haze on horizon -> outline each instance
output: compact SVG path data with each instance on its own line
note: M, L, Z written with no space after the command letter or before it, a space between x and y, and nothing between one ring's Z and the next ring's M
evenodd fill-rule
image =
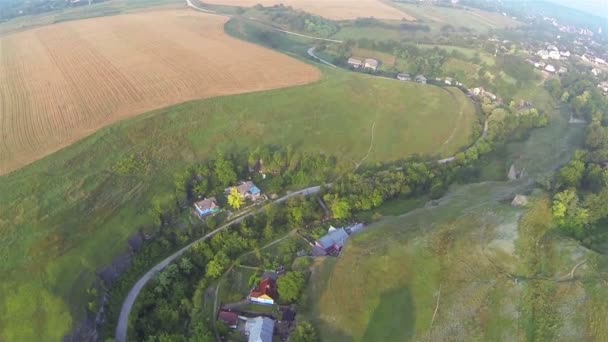
M552 2L569 7L589 13L599 15L608 19L608 0L549 0Z

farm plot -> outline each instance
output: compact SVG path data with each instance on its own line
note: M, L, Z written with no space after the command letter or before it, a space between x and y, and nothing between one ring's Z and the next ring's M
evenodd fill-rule
M0 174L10 172L53 152L113 122L154 109L194 99L265 90L309 83L319 79L320 73L315 68L280 54L227 36L223 30L226 18L183 10L167 10L77 21L50 26L0 37Z
M204 3L233 6L251 7L260 4L264 6L271 6L281 4L289 6L334 20L352 20L350 19L373 17L380 19L399 20L403 19L413 21L417 19L401 10L392 7L378 0L205 0Z

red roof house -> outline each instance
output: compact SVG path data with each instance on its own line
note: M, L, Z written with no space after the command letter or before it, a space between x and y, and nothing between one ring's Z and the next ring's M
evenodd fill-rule
M278 298L276 283L272 278L265 278L260 281L259 286L251 291L249 297L251 301L263 304L274 304L276 299Z
M236 313L228 311L220 311L218 317L219 320L223 322L229 327L235 329L237 328L238 324L238 316Z

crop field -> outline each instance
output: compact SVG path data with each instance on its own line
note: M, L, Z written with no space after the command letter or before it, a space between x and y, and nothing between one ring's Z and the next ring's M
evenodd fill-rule
M441 25L451 25L455 27L465 27L484 32L491 29L500 29L519 26L519 22L507 16L497 13L483 11L475 9L460 9L436 6L428 5L418 5L402 3L394 3L397 7L402 8L405 12L409 13L422 23Z
M278 88L309 83L319 79L321 73L313 67L281 54L227 36L222 29L226 18L185 10L169 10L123 15L62 23L0 37L0 134L2 138L0 149L0 175L12 171L59 149L111 123L154 109L195 99Z
M39 161L0 178L0 283L0 341L57 341L83 316L86 297L83 292L96 278L97 271L126 249L126 241L140 226L151 224L149 212L155 196L173 191L175 174L219 151L243 153L264 144L290 145L300 151L329 154L337 157L342 166L352 167L352 161L359 161L370 151L366 162L372 163L400 159L415 153L430 155L449 155L471 143L473 130L477 117L466 96L453 89L407 83L322 67L322 77L319 82L291 88L199 100L161 109L111 125ZM121 174L113 171L115 166L136 156L144 164L132 174Z
M258 4L265 6L271 6L281 4L288 6L331 19L336 20L349 20L364 17L373 17L381 19L396 20L401 20L403 19L412 21L416 19L405 11L394 8L377 0L206 0L202 2L212 4L233 6L252 7Z

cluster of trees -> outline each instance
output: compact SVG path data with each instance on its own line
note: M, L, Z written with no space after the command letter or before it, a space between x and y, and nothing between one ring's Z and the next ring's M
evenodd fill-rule
M303 32L320 37L328 37L339 31L339 25L332 21L316 15L310 14L306 12L294 9L290 6L285 6L282 4L270 6L271 7L256 6L256 9L261 11L269 18L272 23L291 31Z
M209 319L203 310L205 303L204 292L211 283L223 275L228 268L240 255L252 250L257 250L264 244L287 233L291 229L300 228L304 220L319 221L322 213L318 206L312 207L312 201L308 199L294 198L281 205L269 206L262 212L245 220L231 229L218 233L206 242L199 242L177 261L166 268L143 290L133 310L133 334L136 340L149 341L157 341L168 333L174 341L206 341L211 334ZM282 301L289 302L298 299L306 283L305 273L297 271L289 272L278 281L278 290ZM294 249L288 250L295 255ZM271 265L278 268L279 264Z
M605 225L608 221L608 163L608 100L595 87L596 80L585 70L577 70L577 72L567 74L559 80L552 80L548 85L548 89L554 97L570 105L574 114L580 118L584 118L588 123L585 135L584 150L577 151L571 161L560 169L556 177L554 186L555 192L553 199L553 215L557 225L566 233L581 240L590 245L605 240L606 236Z

